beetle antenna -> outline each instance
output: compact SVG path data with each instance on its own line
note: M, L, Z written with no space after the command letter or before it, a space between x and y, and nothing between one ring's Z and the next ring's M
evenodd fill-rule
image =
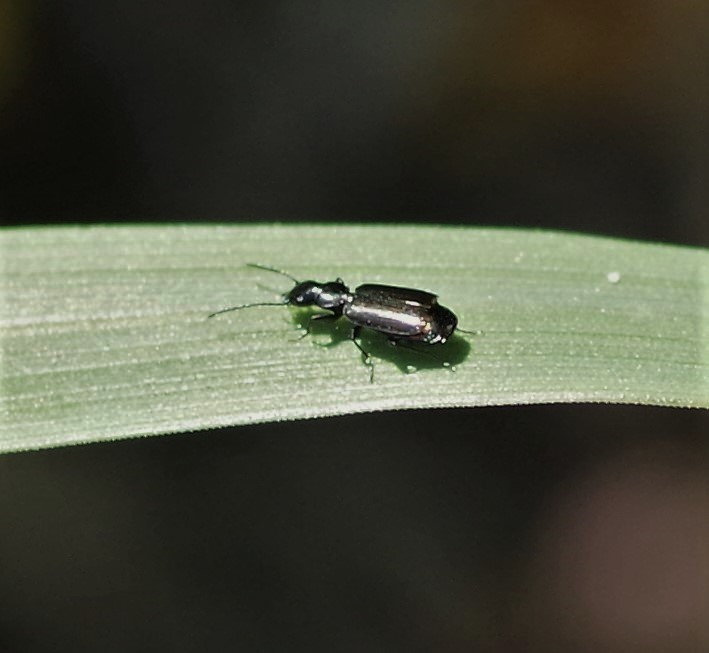
M287 272L268 266L252 263L247 263L246 265L253 268L273 272L279 274L288 278L292 280L296 284L300 283L300 281Z
M207 317L210 318L223 313L234 311L246 308L262 306L284 306L288 304L287 300L282 302L272 302L256 303L240 305L226 308L215 312L208 315Z

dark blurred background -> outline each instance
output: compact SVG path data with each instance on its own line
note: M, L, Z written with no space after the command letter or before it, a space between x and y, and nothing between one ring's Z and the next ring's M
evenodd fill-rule
M562 406L381 414L235 429L0 457L0 650L7 651L241 650L250 651L705 651L709 649L709 426L705 412L634 407ZM555 228L703 246L709 244L709 2L621 0L339 2L193 0L138 2L0 0L0 217L4 224L164 221L263 221L422 222Z

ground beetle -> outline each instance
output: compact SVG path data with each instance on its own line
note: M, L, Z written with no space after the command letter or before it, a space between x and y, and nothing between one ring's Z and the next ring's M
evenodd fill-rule
M280 274L292 280L296 285L278 302L262 302L229 307L210 314L210 318L223 313L257 306L287 306L306 307L315 306L331 312L311 316L305 328L305 335L309 334L311 321L324 319L335 320L344 316L353 326L350 338L363 356L364 363L370 366L370 381L374 381L370 356L357 341L363 327L385 334L392 345L403 342L421 342L427 344L445 343L457 328L457 317L452 311L438 303L437 295L420 290L387 285L371 284L360 285L352 292L340 277L332 282L320 283L312 280L300 281L289 274L277 269L256 264L247 266Z

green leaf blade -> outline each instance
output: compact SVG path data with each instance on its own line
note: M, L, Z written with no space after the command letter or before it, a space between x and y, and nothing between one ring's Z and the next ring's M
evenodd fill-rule
M444 227L270 226L160 226L37 228L0 231L2 261L0 450L6 451L241 424L388 409L560 402L604 402L709 407L709 253L703 250L548 232ZM460 328L482 332L458 337L443 347L429 347L430 353L452 360L455 371L412 352L393 351L374 333L363 340L374 356L375 383L354 347L346 341L347 324L300 339L293 308L262 307L206 318L214 310L242 303L274 300L292 284L278 275L246 267L248 261L276 266L300 278L327 280L342 276L352 288L369 281L431 290L458 315Z

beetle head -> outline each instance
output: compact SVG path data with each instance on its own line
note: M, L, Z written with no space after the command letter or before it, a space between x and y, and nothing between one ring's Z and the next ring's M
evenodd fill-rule
M311 280L300 282L288 293L284 297L285 301L294 306L317 306L324 309L337 310L349 300L349 289L339 278L337 281L320 284Z
M316 305L321 289L317 282L308 280L296 284L293 289L284 295L284 299L290 304L296 306L311 306Z

